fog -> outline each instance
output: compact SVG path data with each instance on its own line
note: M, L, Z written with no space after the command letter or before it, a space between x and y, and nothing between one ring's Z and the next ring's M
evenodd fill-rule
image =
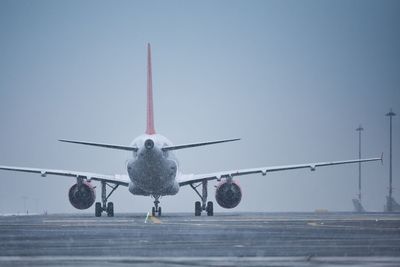
M77 170L108 174L125 174L126 152L61 143L56 139L64 138L127 145L145 130L146 42L152 43L155 129L175 144L238 137L243 139L237 142L176 151L183 173L201 173L233 169L358 158L358 134L355 130L361 123L364 128L362 153L364 157L376 157L385 152L384 166L377 162L363 164L363 206L370 211L382 211L387 193L389 166L389 120L385 115L391 107L399 115L393 118L393 172L394 198L400 201L399 153L400 111L400 3L395 1L97 1L0 1L0 165ZM358 165L319 168L314 172L302 170L271 173L266 176L256 175L244 176L237 179L243 190L242 203L233 211L313 211L320 208L336 211L353 211L352 200L358 192ZM24 212L24 197L29 212L78 212L69 204L67 193L75 181L70 178L0 171L0 213ZM120 187L110 199L115 204L115 212L146 212L154 205L151 198L131 195L126 188ZM161 198L163 212L193 212L198 197L190 187L183 187L177 196ZM214 202L214 190L212 182L208 192ZM215 205L215 212L227 211ZM93 207L84 212L95 212Z

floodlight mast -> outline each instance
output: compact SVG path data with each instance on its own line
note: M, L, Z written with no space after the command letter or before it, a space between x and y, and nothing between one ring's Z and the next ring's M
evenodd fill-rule
M361 198L362 200L361 193L361 162L358 163L359 167L359 174L358 185L359 193L358 195L359 201L361 204ZM359 134L359 159L361 159L361 133L364 129L361 124L356 130Z
M390 112L386 114L390 119L390 156L389 175L389 194L387 204L387 210L388 212L392 212L393 211L393 207L392 190L392 117L396 115L392 110L391 108L390 111Z

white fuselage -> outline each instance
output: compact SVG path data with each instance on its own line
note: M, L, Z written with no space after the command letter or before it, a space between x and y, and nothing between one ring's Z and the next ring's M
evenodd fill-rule
M168 139L161 135L157 134L149 135L145 134L138 137L132 142L131 146L139 148L136 152L133 152L133 157L128 160L127 167L128 174L130 178L129 191L135 195L151 195L155 196L174 195L178 193L179 189L179 185L176 180L179 165L172 151L162 151L163 147L171 146L172 144Z

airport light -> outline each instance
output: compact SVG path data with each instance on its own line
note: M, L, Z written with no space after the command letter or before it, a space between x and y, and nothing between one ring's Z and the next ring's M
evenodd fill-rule
M392 188L392 117L396 115L392 110L391 108L390 111L390 112L385 115L388 116L390 120L390 153L389 177L389 195L387 199L387 204L386 209L388 212L392 212L393 210Z

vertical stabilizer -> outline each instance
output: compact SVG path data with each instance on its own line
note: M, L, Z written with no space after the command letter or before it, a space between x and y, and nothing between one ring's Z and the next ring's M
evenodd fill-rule
M149 42L147 48L148 49L148 53L147 60L148 60L147 65L147 125L146 134L150 135L155 134L154 124L153 105L153 96L152 81L152 77L151 56L151 47Z

